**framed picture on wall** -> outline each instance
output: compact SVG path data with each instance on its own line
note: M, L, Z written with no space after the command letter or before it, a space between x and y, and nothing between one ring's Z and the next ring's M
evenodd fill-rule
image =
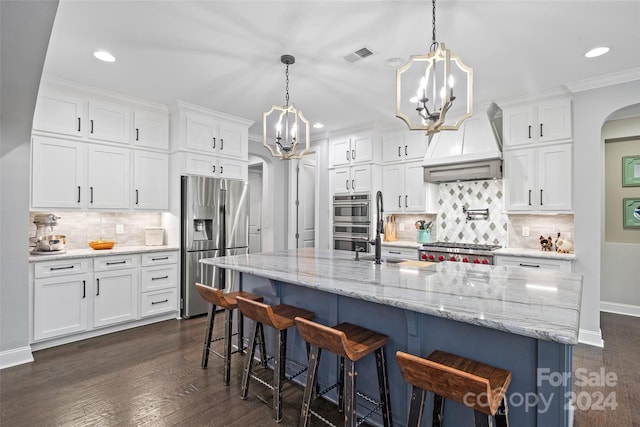
M626 156L622 157L622 183L623 187L634 186L640 186L640 155L636 156Z
M623 198L623 228L640 228L640 198Z

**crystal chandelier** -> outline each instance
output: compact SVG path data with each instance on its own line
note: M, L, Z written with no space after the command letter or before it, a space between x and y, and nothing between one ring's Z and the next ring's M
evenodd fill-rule
M473 70L462 62L458 55L451 54L450 50L446 48L444 43L439 43L436 38L436 0L432 0L432 41L429 53L425 55L413 55L406 64L397 70L396 77L396 116L405 121L411 130L422 130L429 134L437 133L442 130L457 130L462 122L472 115L473 95L472 90Z
M272 105L271 109L263 114L263 144L274 157L280 157L284 160L291 159L299 159L309 150L310 138L310 131L309 122L300 110L289 104L289 66L295 63L295 56L284 54L280 59L282 63L286 65L286 85L285 106ZM296 150L300 146L305 148L297 154Z

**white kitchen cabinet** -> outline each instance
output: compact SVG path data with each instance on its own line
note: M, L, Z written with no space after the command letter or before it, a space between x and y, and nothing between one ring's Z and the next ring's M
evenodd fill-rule
M106 141L126 144L130 143L129 137L131 111L128 106L113 102L99 101L89 100L89 120L88 139L93 140Z
M48 339L85 331L89 329L88 316L88 298L91 292L91 276L88 259L80 260L52 261L39 263L34 272L33 310L33 337L35 341Z
M186 165L185 172L189 174L221 178L241 179L246 180L248 176L248 162L229 159L224 159L211 156L204 156L191 153L187 153L186 158Z
M416 247L412 249L404 247L399 247L391 245L386 245L383 241L382 245L381 252L382 257L401 258L411 260L418 260L418 254L417 249L418 245L416 242Z
M133 185L134 189L133 193L134 199L131 206L135 209L168 210L169 206L168 195L169 170L168 163L168 154L134 150L134 165L133 169L134 173Z
M368 192L372 191L372 165L357 165L359 166L344 167L332 169L330 172L330 179L332 194L341 193Z
M385 212L395 213L416 212L437 212L437 207L436 203L438 186L434 184L424 183L422 161L408 163L387 165L382 167L382 189L385 200Z
M358 164L370 163L375 160L375 156L372 132L362 132L364 133L353 135L332 137L330 140L330 151L331 163L333 167Z
M504 157L505 207L507 211L570 211L572 207L572 144L561 144L547 145L536 148L505 150Z
M57 139L40 136L33 136L32 141L32 165L31 202L32 208L77 208L86 202L86 195L87 191L85 165L85 147L83 142Z
M220 122L220 141L218 154L238 159L247 160L248 158L248 130L245 126L241 126L231 123Z
M140 317L147 317L165 313L177 311L177 295L178 285L177 262L177 252L172 251L168 252L160 252L149 254L142 254L141 282Z
M542 257L529 257L502 255L495 255L495 262L497 266L510 266L521 267L544 270L553 270L563 272L571 272L572 268L572 261L570 260L557 259Z
M391 131L383 134L382 141L382 163L392 163L402 161L407 161L423 159L427 148L427 139L423 132L397 131Z
M130 149L91 144L89 148L87 173L88 183L88 207L106 209L128 209L130 202Z
M511 147L524 146L537 143L571 141L572 137L572 122L571 99L567 97L561 97L530 104L507 106L503 107L503 129L504 147Z
M49 132L57 134L75 137L81 137L84 133L84 129L87 125L84 114L84 102L82 98L74 95L69 92L46 86L40 86L33 119L33 129L39 131Z
M168 130L168 114L165 112L150 110L136 109L133 114L133 144L137 147L141 147L165 150L169 149Z
M190 149L197 150L204 154L217 155L246 160L248 156L248 127L221 120L212 115L208 115L192 112L186 113L186 147Z
M137 319L139 311L138 302L139 291L138 276L138 262L139 255L125 255L119 256L99 257L94 263L93 328L101 327Z

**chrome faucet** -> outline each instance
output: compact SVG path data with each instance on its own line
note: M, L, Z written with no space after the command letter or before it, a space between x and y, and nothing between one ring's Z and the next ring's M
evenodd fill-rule
M376 196L376 210L377 214L376 229L376 235L375 240L371 243L375 245L375 264L381 264L381 240L380 235L384 233L384 224L382 219L384 210L383 207L383 197L381 191L377 191Z

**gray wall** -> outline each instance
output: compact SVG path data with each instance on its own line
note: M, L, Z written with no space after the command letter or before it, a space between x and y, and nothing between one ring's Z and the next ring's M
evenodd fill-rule
M30 137L34 107L49 39L58 4L56 0L42 1L12 1L2 0L0 4L1 51L0 88L0 151L0 306L0 366L11 362L11 354L26 348L28 355L28 238L29 205L30 159Z

